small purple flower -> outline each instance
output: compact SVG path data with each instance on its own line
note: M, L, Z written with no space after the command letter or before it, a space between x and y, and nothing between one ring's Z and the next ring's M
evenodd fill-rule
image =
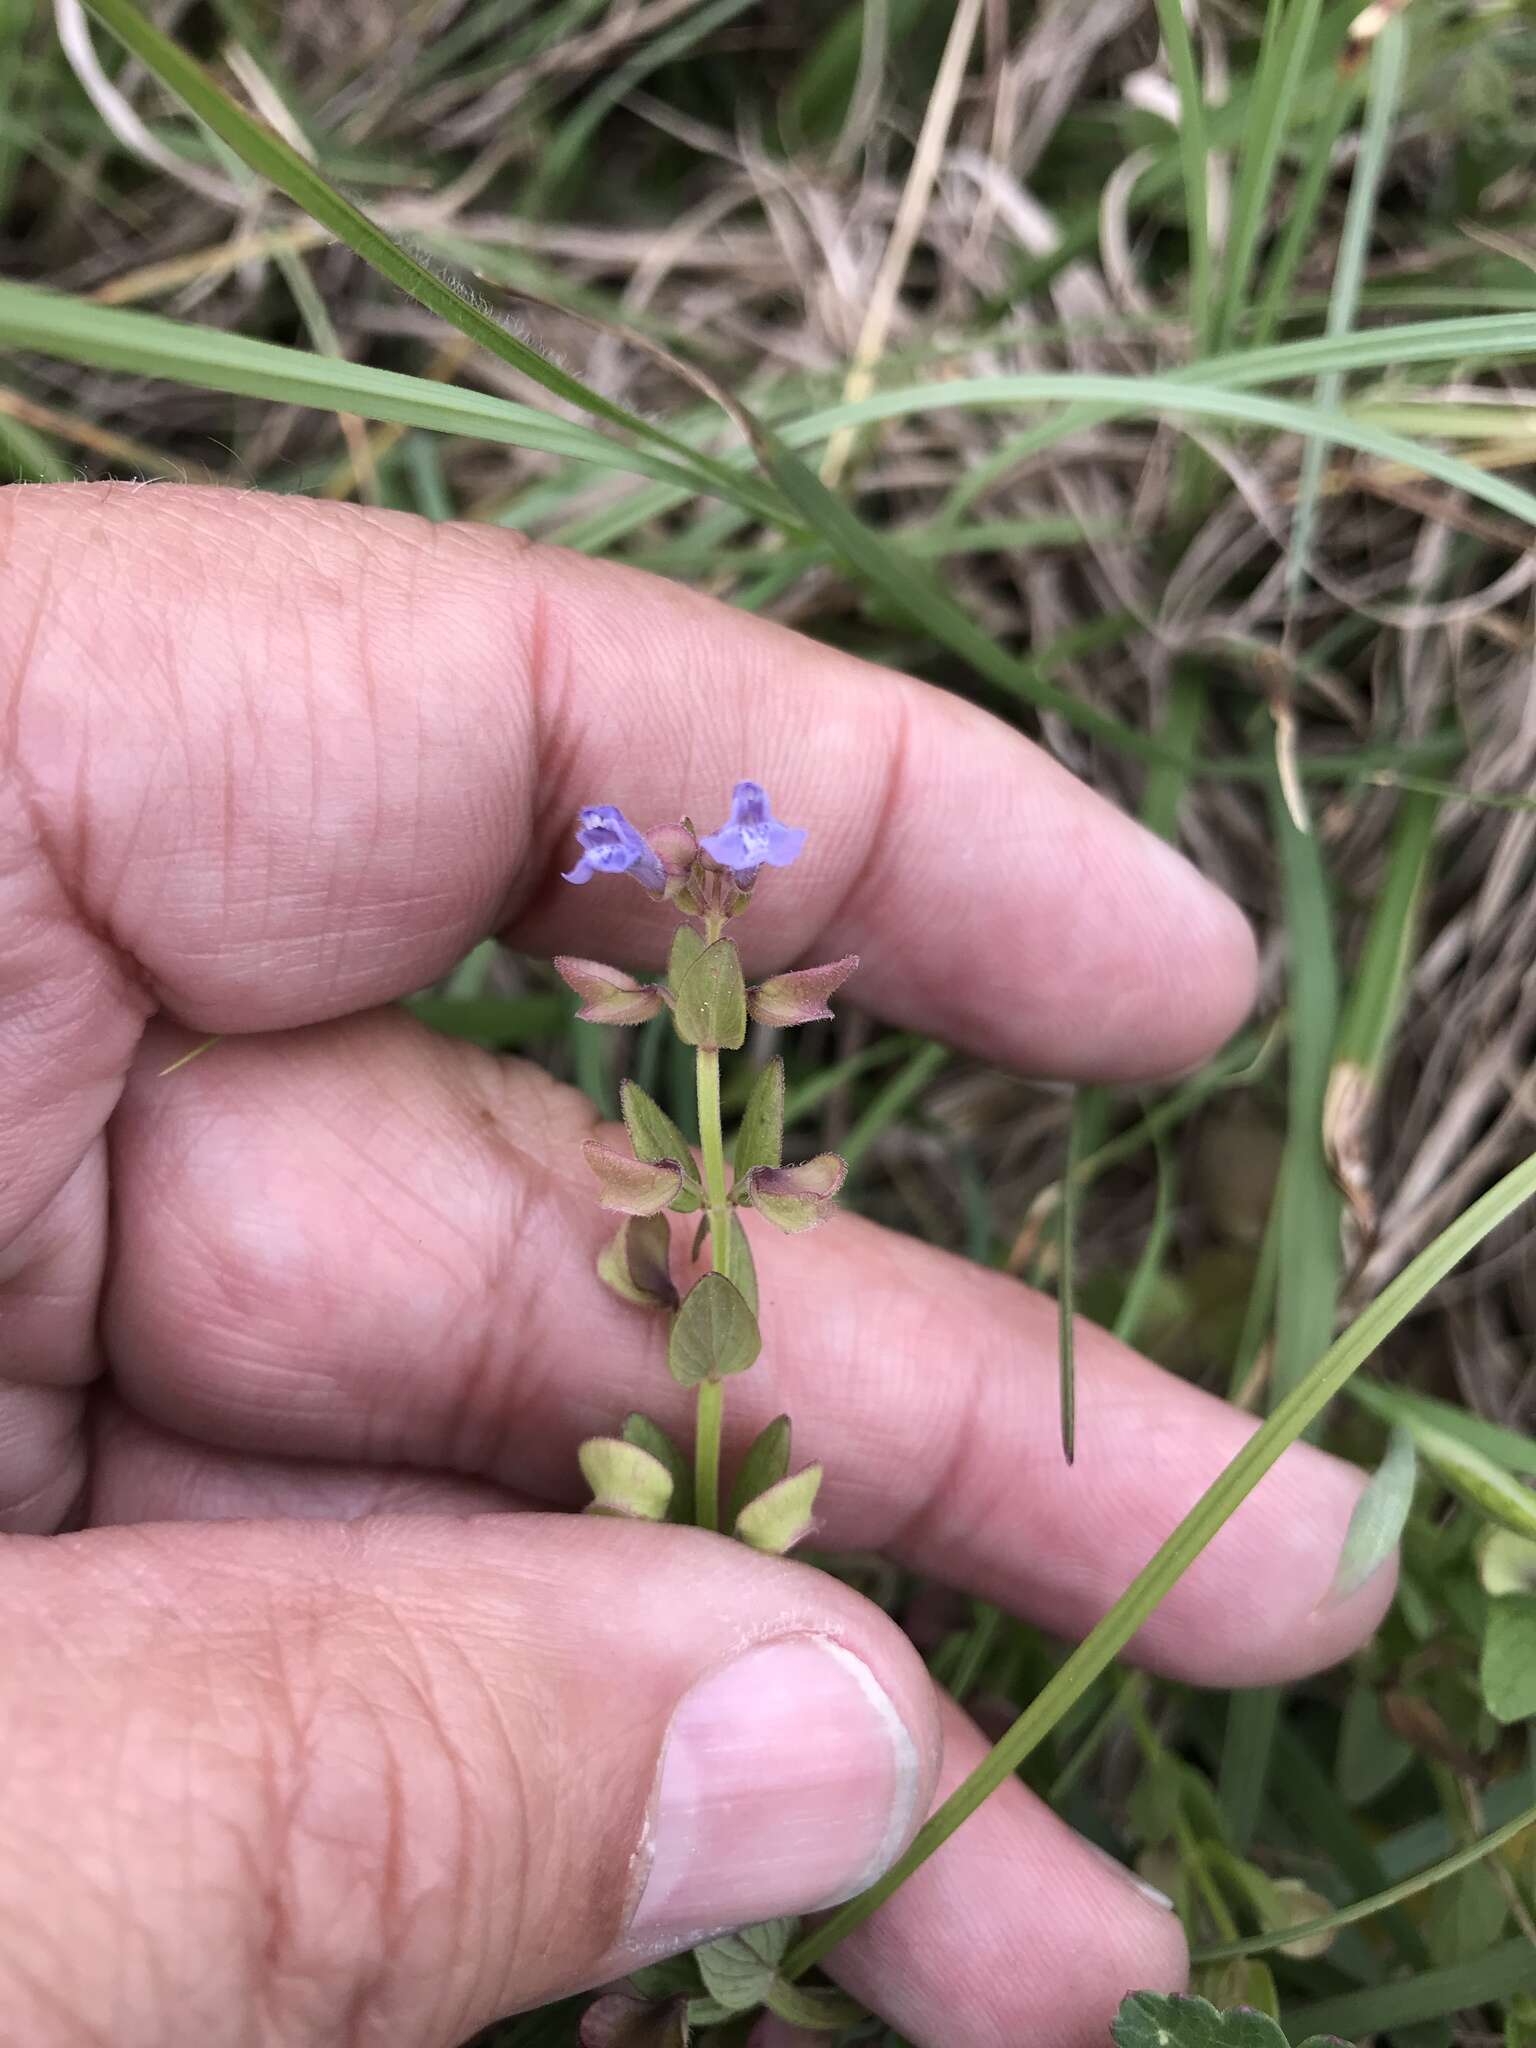
M575 868L562 877L571 883L584 884L597 874L631 874L648 889L658 894L665 890L667 878L663 864L644 837L615 806L601 805L581 808L576 836L584 851Z
M736 873L739 880L748 881L763 864L779 867L791 865L803 848L807 834L803 829L786 826L773 817L767 793L759 783L743 780L734 787L729 821L715 833L701 839L700 845L713 860Z

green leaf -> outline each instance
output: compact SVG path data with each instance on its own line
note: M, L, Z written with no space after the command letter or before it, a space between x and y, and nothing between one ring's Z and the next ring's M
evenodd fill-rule
M1432 1961L1444 1967L1485 1956L1503 1933L1509 1912L1508 1900L1497 1878L1486 1862L1470 1867L1434 1890L1430 1903L1426 1932Z
M636 1443L614 1438L594 1438L582 1444L578 1452L579 1466L594 1495L589 1511L632 1519L658 1521L665 1520L673 1489L672 1475L663 1461Z
M730 1934L694 1949L694 1957L707 1991L716 2002L728 2012L744 2011L763 2004L798 1924L793 1918L778 1918Z
M785 1083L785 1072L782 1058L774 1057L756 1077L744 1110L733 1153L733 1180L739 1188L753 1168L759 1166L777 1167L781 1164Z
M690 1386L744 1371L754 1363L762 1346L756 1319L739 1289L721 1274L712 1273L704 1275L686 1296L674 1320L668 1348L668 1367L679 1384Z
M1245 2009L1222 2012L1204 1998L1136 1991L1123 2000L1110 2032L1117 2048L1288 2048L1287 2037L1275 2020L1259 2010ZM1320 2048L1325 2037L1316 2037L1301 2048Z
M698 1990L700 1981L691 1954L684 1953L664 1958L658 1962L641 1966L629 1973L629 1980L643 1997L658 1999L676 1995L691 1995Z
M738 950L731 939L721 939L704 949L685 973L676 993L675 1028L683 1042L707 1049L738 1049L744 1041L747 1021L745 986Z
M774 1418L756 1437L741 1461L728 1501L725 1519L727 1526L734 1527L741 1511L755 1498L787 1476L791 1451L791 1423L787 1414Z
M677 929L670 951L667 975L668 985L676 992L687 972L705 948L705 943L700 933L692 925L684 924Z
M623 1300L644 1308L673 1310L679 1299L670 1274L670 1231L662 1214L641 1217L629 1216L597 1259L597 1271L601 1281Z
M733 1209L730 1219L730 1274L754 1315L759 1312L759 1291L755 1262L750 1243L739 1215Z
M1392 1431L1385 1456L1358 1500L1351 1515L1329 1599L1340 1602L1364 1586L1395 1551L1412 1505L1417 1463L1412 1435L1400 1426Z
M620 1088L621 1113L637 1159L648 1162L677 1161L683 1169L684 1182L670 1206L680 1213L686 1213L700 1206L692 1151L680 1128L652 1097L634 1081L626 1078Z
M1490 1600L1481 1651L1479 1679L1485 1705L1497 1720L1508 1725L1536 1715L1536 1596L1515 1593Z
M1477 1449L1411 1416L1403 1417L1403 1426L1413 1435L1420 1456L1461 1499L1488 1520L1521 1536L1536 1539L1536 1495Z
M774 1555L784 1555L811 1534L815 1525L811 1514L823 1474L821 1465L812 1465L792 1477L783 1479L750 1501L735 1519L733 1534L752 1548Z
M636 1411L629 1415L622 1426L621 1435L624 1441L640 1448L664 1465L671 1476L673 1484L667 1519L685 1525L691 1525L693 1520L693 1475L691 1462L660 1426L642 1412Z
M1399 1778L1412 1765L1414 1752L1387 1728L1381 1712L1380 1696L1374 1686L1363 1681L1355 1683L1346 1699L1341 1717L1335 1763L1335 1783L1350 1809L1369 1804Z
M846 1994L828 1987L805 1987L777 1978L768 1988L764 2001L769 2010L793 2026L813 2031L841 2031L867 2017L865 2008Z

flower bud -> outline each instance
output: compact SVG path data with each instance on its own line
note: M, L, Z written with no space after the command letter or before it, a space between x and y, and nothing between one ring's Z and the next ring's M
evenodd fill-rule
M660 990L642 984L633 977L611 965L568 956L555 956L553 964L564 981L583 1000L577 1016L588 1022L621 1025L636 1025L656 1015L664 1005Z
M748 1013L758 1022L784 1029L832 1017L827 999L858 966L858 956L852 954L832 963L775 976L747 992Z
M827 1153L795 1167L754 1167L746 1177L747 1196L753 1206L778 1228L792 1235L808 1231L827 1219L834 1198L846 1178L847 1166L839 1155Z
M659 860L669 882L680 881L687 875L698 855L698 842L686 822L675 825L666 825L650 830L646 835L647 842Z
M635 1217L649 1217L665 1209L682 1186L683 1174L680 1163L668 1160L648 1163L614 1151L594 1139L583 1144L583 1156L599 1181L601 1206Z

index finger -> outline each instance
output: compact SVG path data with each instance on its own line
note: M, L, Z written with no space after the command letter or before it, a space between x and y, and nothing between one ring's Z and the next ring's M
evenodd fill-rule
M670 919L634 887L562 888L577 805L612 801L645 826L691 812L702 830L718 823L737 778L767 782L780 815L809 832L806 857L762 892L743 935L750 963L783 965L814 950L863 954L859 997L886 1015L1017 1065L1091 1078L1140 1076L1187 1065L1231 1030L1251 996L1253 947L1244 921L1188 864L995 719L961 701L650 576L534 545L506 532L288 499L172 487L13 487L0 501L7 588L0 656L13 695L12 771L65 896L185 1024L210 1032L301 1025L420 987L498 921L528 948L582 947L658 962Z

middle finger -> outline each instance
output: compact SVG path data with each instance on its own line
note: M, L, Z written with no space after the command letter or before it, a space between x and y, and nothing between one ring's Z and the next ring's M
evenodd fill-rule
M639 1406L686 1440L693 1400L667 1376L663 1320L617 1302L593 1276L593 1258L617 1220L598 1211L578 1146L593 1120L585 1100L532 1069L435 1036L395 1011L228 1042L164 1078L167 1039L153 1035L112 1126L118 1236L103 1323L119 1392L147 1416L189 1436L248 1452L439 1468L565 1503L581 1499L574 1449ZM726 1399L728 1460L778 1411L793 1416L797 1461L826 1465L818 1512L827 1546L876 1547L1069 1636L1090 1628L1251 1432L1251 1421L1084 1325L1079 1342L1079 1456L1069 1469L1057 1447L1054 1307L1015 1282L849 1215L790 1243L751 1220L763 1294L764 1357ZM1199 1682L1260 1684L1319 1667L1346 1653L1372 1626L1390 1589L1375 1581L1344 1603L1325 1600L1360 1479L1354 1468L1300 1445L1283 1458L1155 1613L1134 1646L1141 1662Z

